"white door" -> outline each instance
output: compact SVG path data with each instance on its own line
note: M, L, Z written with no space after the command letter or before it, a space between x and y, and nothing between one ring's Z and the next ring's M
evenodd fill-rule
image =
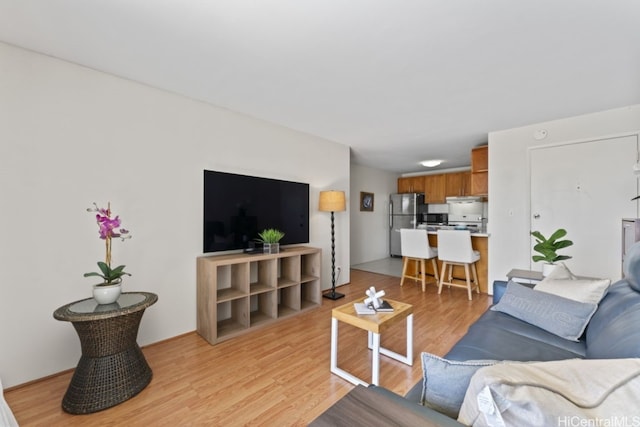
M566 238L574 242L573 246L563 249L558 253L573 256L565 263L574 274L615 279L620 279L621 241L621 218L638 216L638 202L630 200L638 194L638 179L633 171L633 166L638 160L638 135L633 135L571 144L532 148L530 152L531 218L531 230L537 230L547 237L558 228L565 228L568 233ZM532 270L541 270L541 263L533 263L530 258Z

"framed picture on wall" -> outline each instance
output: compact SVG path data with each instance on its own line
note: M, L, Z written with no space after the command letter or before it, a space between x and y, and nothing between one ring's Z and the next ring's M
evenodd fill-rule
M373 193L365 192L360 192L360 211L367 211L372 212L374 209L374 195Z

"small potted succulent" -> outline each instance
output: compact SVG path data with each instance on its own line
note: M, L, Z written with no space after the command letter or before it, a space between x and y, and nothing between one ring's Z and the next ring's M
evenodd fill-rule
M263 253L274 254L279 253L279 242L285 235L282 231L272 228L264 230L258 234L259 238L255 240L263 244Z
M94 207L86 209L89 212L96 212L96 219L99 229L99 238L105 241L105 251L106 249L105 261L97 261L100 272L89 272L84 274L84 277L98 277L102 278L102 282L94 285L93 290L94 297L99 304L109 304L115 302L118 298L121 292L121 284L123 276L131 274L124 271L125 265L120 265L114 268L111 267L112 253L112 238L119 238L123 240L131 238L128 230L121 228L121 221L119 216L112 217L109 202L106 209L100 208L94 202Z
M572 258L571 256L565 255L560 255L556 252L559 250L573 245L572 240L560 240L567 235L567 231L564 229L558 229L547 238L538 231L532 231L531 235L535 238L537 242L533 248L533 250L539 253L539 255L533 255L531 259L535 262L543 261L543 276L547 276L555 267L556 262Z

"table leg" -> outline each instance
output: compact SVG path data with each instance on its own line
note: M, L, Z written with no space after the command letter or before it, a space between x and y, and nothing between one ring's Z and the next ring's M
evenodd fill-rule
M386 356L411 366L413 365L413 314L409 314L406 319L406 356L400 354L379 345L379 353ZM371 332L368 332L368 348L374 351L374 347L372 338L375 334Z
M379 386L379 376L380 354L380 334L373 333L371 334L373 343L372 356L372 384Z
M407 345L406 344L407 350L407 359L406 363L412 367L413 361L413 314L409 314L406 320L406 325L407 329L406 333Z
M364 381L345 371L337 366L338 346L338 319L332 317L331 326L331 348L330 367L330 371L334 374L350 382L355 385L359 385L368 386L369 384Z
M62 408L67 412L74 414L86 414L96 412L116 405L136 395L149 384L152 378L152 372L136 340L139 324L144 311L139 311L130 314L93 321L78 321L73 323L81 342L82 354L62 402Z
M338 340L338 320L332 317L331 324L331 359L330 357L331 363L331 372L335 371L337 367L337 362Z

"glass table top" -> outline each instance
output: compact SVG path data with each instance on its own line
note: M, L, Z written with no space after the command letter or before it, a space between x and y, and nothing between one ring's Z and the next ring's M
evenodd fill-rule
M109 312L110 311L125 309L140 303L145 300L146 296L144 294L134 293L122 293L116 302L111 304L98 304L95 299L92 298L80 301L71 305L68 311L80 314Z
M156 303L158 298L156 294L148 292L123 292L116 302L111 304L98 304L93 297L73 302L65 305L54 311L54 316L57 320L68 321L88 321L106 319L130 314L145 310L148 307Z

